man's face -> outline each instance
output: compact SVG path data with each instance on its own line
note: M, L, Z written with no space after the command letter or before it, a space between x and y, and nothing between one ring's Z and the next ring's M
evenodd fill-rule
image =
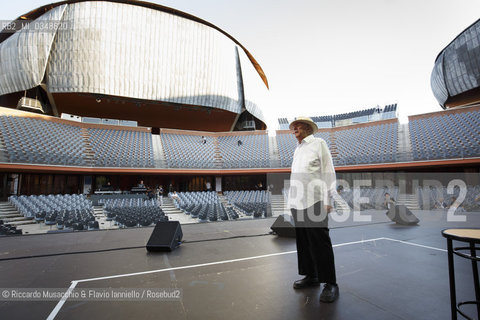
M310 129L308 125L304 123L300 122L293 124L293 134L294 134L296 139L300 142L306 137L309 135L309 129Z

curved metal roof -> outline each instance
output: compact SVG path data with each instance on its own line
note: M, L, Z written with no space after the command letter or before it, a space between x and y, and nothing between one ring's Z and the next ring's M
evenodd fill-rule
M253 65L267 88L269 88L268 80L263 70L260 65L249 51L237 40L232 36L223 30L209 22L197 17L179 10L157 4L135 0L97 0L108 2L120 3L140 6L157 10L176 15L205 25L217 30L229 38L239 46L245 53ZM68 0L66 1L62 1L45 5L31 11L17 18L17 20L32 20L37 18L55 7L67 4L71 4L81 2L88 2L92 0ZM0 43L13 34L2 29L0 33Z
M84 1L75 0L55 3L38 8L20 17L28 22L28 26L12 33L4 29L0 35L0 95L6 95L31 89L43 83L51 94L78 93L117 96L136 99L220 109L240 115L244 109L261 121L265 122L261 106L267 97L268 83L262 69L249 52L235 39L220 29L205 21L185 13L159 5L136 1ZM54 22L60 22L46 32L38 32L35 26Z
M480 18L461 33L440 52L435 61L431 76L431 85L433 93L440 105L444 108L449 99L466 92L480 87Z

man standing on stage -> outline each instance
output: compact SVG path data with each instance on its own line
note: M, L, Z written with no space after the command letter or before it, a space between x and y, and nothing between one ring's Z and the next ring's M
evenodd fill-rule
M299 274L306 276L302 279L294 282L293 288L300 289L316 286L325 283L320 298L320 302L333 302L338 298L339 290L337 285L333 250L328 227L328 214L332 210L331 198L335 190L336 178L331 155L327 145L323 139L312 136L318 129L317 125L308 117L298 117L289 126L299 143L294 153L291 171L289 199L288 203L295 223L298 264Z

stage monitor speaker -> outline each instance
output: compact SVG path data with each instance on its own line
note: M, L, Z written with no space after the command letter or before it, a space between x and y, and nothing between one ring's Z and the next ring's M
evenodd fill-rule
M394 205L388 210L386 214L390 219L398 224L405 225L413 225L418 224L419 220L405 205Z
M287 215L287 219L285 219L284 215L279 215L271 227L272 231L276 234L281 237L291 237L295 238L296 234L293 222L291 221L292 217Z
M148 252L155 251L171 251L180 245L183 235L179 221L165 221L163 222L158 222L155 227L147 243L146 248Z

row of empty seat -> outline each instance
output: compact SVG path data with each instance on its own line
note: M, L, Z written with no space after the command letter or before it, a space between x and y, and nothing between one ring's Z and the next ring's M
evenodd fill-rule
M161 208L157 200L145 198L121 198L119 199L103 199L99 200L99 204L103 204L107 219L107 221L112 221L112 220L122 228L127 228L140 226L144 227L146 226L155 225L157 222L168 221L168 217Z
M32 118L24 117L0 116L0 128L1 136L5 145L5 152L10 162L49 164L72 165L82 166L87 164L84 158L85 149L85 145L82 140L81 129L78 127L47 121Z
M95 165L102 167L153 167L153 150L151 134L146 132L131 131L125 130L103 129L88 129L91 144L94 155Z
M18 163L27 163L61 165L82 166L117 167L153 167L153 155L152 138L151 133L126 130L106 129L89 129L84 131L78 126L27 117L1 115L0 120L0 139L4 145L3 152L9 162Z
M289 128L289 122L287 118L278 118L279 125L279 129L282 130L288 130Z
M34 219L38 222L48 225L56 225L58 230L65 229L77 230L96 229L100 228L96 221L93 212L92 202L83 195L51 195L12 196L8 198L9 203L15 207L26 219Z
M420 208L425 210L450 208L458 198L461 207L465 211L480 211L480 186L466 186L466 190L460 190L459 187L455 187L452 192L449 193L447 187L443 186L442 187L428 186L418 187L416 190L416 194Z
M269 147L267 134L260 135L236 135L222 136L218 137L219 150L222 156L224 168L265 168L270 166L269 159Z
M466 186L466 189L461 191L459 187L454 188L450 194L446 186L437 187L433 186L420 186L415 188L409 198L409 203L415 208L424 210L447 209L451 207L458 198L460 208L465 211L480 211L480 186ZM398 187L364 187L355 189L352 188L343 190L338 194L341 199L335 197L337 203L341 201L345 203L351 208L358 210L362 210L375 209L379 210L387 208L385 201L386 199L385 194L389 194L394 203L399 203L399 196L400 192Z
M174 194L170 193L169 196L173 201L175 206L186 214L191 216L193 218L197 218L201 221L213 221L222 220L237 219L238 215L236 213L226 209L220 201L216 192L211 191L209 192L182 192Z
M270 167L268 136L267 134L243 135L229 135L216 137L184 134L166 133L162 133L161 138L167 166L173 168L263 168Z
M471 157L475 157L480 156L480 111L470 111L472 112L454 113L450 113L423 118L416 119L409 121L409 127L412 150L414 160L447 159Z
M252 191L240 190L242 191L226 191L224 194L230 204L242 211L245 215L249 216L260 217L268 217L272 215L271 202L271 195L269 191L262 190L258 190Z
M209 136L203 136L183 134L176 134L164 133L160 135L168 168L214 168L215 143L215 139Z
M340 198L341 196L341 201L344 201L351 208L355 210L362 210L375 209L379 210L383 209L387 209L385 202L385 195L388 193L392 199L397 199L399 191L397 187L364 187L355 189L353 188L342 190L339 194Z
M354 124L363 123L380 120L394 119L396 116L397 104L393 104L391 105L386 105L383 110L379 107L355 111L342 114L318 116L312 116L311 118L319 128L331 128ZM278 121L280 130L289 130L289 122L287 118L279 118Z
M1 115L0 120L0 159L7 162L79 166L150 168L155 167L152 133L133 130L97 128L82 128L78 126L35 118ZM215 169L289 167L297 144L295 137L289 132L279 132L276 137L279 164L270 155L277 154L277 150L271 150L268 134L209 135L166 133L160 135L163 155L167 168L192 168ZM425 117L415 117L409 123L412 160L454 159L480 156L480 111L472 109L461 112L444 112ZM339 166L362 164L389 163L399 161L399 123L390 122L372 122L366 125L321 130L314 135L323 138L327 143L332 153L334 165ZM390 107L384 112L394 112L395 108Z
M397 141L398 123L386 123L388 124L375 125L364 127L354 128L337 131L335 133L336 149L337 153L334 157L334 164L339 165L352 165L362 163L387 163L396 161L397 147Z
M272 216L272 197L270 191L262 190L224 191L225 200L221 201L217 192L191 192L169 193L169 197L173 200L174 204L186 214L201 221L234 220L240 218L238 213L256 218ZM11 196L8 200L26 219L34 219L39 223L52 226L56 224L57 230L94 230L99 229L99 224L95 217L92 202L83 195L33 195L31 196ZM155 225L158 222L170 220L156 199L140 198L99 199L104 208L107 221L114 221L116 225L125 228ZM409 202L418 209L430 210L439 209L448 209L454 206L455 210L480 212L480 186L469 186L462 190L458 187L449 190L444 186L417 186L411 195ZM400 190L398 186L383 187L342 188L334 198L334 206L341 209L340 202L355 210L366 210L373 209L380 210L387 209L386 194L388 193L393 203L399 203ZM0 221L0 235L11 235L22 234L21 230ZM457 198L460 203L458 208L454 205ZM284 191L284 197L287 202L288 192Z

